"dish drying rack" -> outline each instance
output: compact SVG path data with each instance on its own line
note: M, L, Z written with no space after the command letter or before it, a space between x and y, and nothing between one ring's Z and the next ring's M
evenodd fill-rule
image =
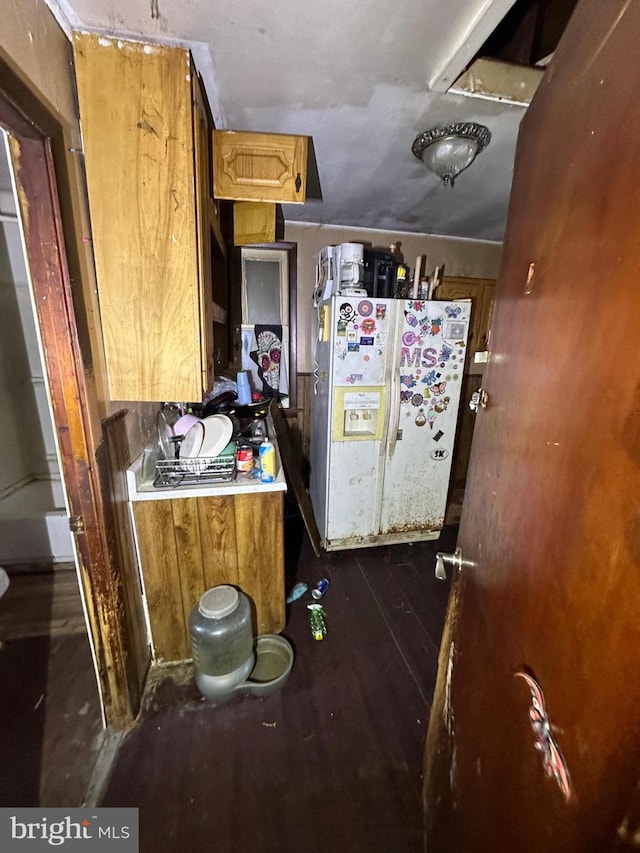
M183 458L171 459L156 459L156 478L154 482L154 487L175 487L181 485L204 485L212 483L229 482L235 479L236 473L236 453L212 457Z

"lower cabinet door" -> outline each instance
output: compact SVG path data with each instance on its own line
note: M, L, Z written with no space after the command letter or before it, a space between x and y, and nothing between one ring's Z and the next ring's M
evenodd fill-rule
M189 613L204 591L216 585L226 583L238 586L253 602L254 634L279 633L285 626L283 498L282 491L263 494L233 495L226 497L187 498L134 502L133 506L143 579L151 629L154 658L157 662L185 660L191 657L188 627Z

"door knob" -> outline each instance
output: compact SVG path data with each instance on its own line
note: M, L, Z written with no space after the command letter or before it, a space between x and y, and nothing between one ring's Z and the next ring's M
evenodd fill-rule
M446 580L446 574L445 565L448 565L457 570L461 570L463 566L468 566L472 565L471 561L463 559L461 548L458 548L452 553L437 552L436 556L435 573L436 578L440 580Z
M469 407L472 411L477 412L479 408L485 409L488 402L489 396L485 389L480 388L473 393L469 402Z

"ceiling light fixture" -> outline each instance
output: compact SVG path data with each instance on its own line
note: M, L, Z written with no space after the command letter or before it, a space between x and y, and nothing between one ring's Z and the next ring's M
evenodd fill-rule
M491 134L487 127L472 122L451 124L420 133L413 142L412 150L415 156L425 164L428 168L442 179L445 185L449 184L453 187L456 177L473 162L475 158L490 142Z

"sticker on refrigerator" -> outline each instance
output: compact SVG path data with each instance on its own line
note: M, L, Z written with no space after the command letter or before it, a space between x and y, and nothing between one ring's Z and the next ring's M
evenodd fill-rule
M360 346L373 346L374 342L374 338L372 337L361 337L359 341Z
M358 342L349 341L347 345L348 351L349 352L359 352L360 346Z
M439 335L441 331L443 324L443 317L438 317L436 318L428 318L426 322L423 324L422 329L423 333L433 336Z
M447 410L450 401L450 397L446 396L433 402L433 410L438 414L442 413L443 411Z
M372 318L367 318L362 321L360 325L361 330L367 335L371 335L376 329L376 325L375 320L371 319Z
M345 336L347 332L347 321L343 320L339 320L337 326L337 336Z
M340 319L347 322L351 321L356 315L356 311L350 303L345 302L340 305L339 311Z
M376 319L381 320L385 319L386 313L386 304L376 304Z
M444 342L438 357L438 360L441 364L449 360L453 352L453 347L452 347L445 343Z
M358 336L356 331L354 330L350 330L348 331L347 332L347 341L353 343L353 342L357 342Z
M444 339L453 340L460 346L463 346L467 335L468 322L463 320L449 320L444 324L443 335Z
M435 461L442 461L448 458L450 452L445 448L438 448L431 451L430 457Z
M363 317L369 317L373 312L373 306L371 302L367 300L361 300L358 305L358 313Z
M402 341L405 346L409 347L413 345L418 342L419 343L421 339L413 332L409 330L404 333L402 337Z
M433 436L433 440L437 442L444 436L444 432L442 430L438 430Z
M425 348L418 346L411 348L407 346L402 346L400 353L400 367L403 368L411 367L416 368L429 368L434 367L438 363L437 358L437 351L432 347Z

